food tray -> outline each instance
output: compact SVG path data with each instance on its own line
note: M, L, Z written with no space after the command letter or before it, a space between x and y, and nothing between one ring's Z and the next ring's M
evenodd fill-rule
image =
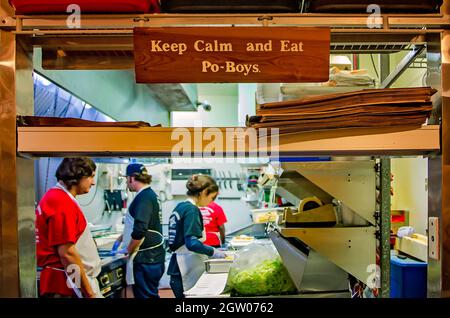
M207 273L228 273L229 270L233 261L234 260L224 259L211 259L205 261L205 269Z

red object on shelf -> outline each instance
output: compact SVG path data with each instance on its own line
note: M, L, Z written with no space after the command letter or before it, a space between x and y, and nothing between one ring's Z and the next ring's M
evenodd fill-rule
M72 14L73 11L67 9L71 5L76 5L80 6L81 14L86 13L149 13L160 12L159 0L9 0L10 5L15 9L17 15L44 14Z
M392 215L391 218L391 222L398 223L400 222L401 223L405 222L405 218L406 219L404 214L402 215Z

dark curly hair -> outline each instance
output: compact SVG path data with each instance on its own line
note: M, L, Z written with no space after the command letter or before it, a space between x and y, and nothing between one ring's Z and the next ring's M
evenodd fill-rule
M96 169L96 164L90 158L84 157L79 157L77 158L64 158L60 165L58 167L55 174L57 181L63 181L67 188L69 189L73 186L79 184L80 180L84 177L89 177L93 175Z
M189 196L198 197L203 190L207 189L206 193L208 196L211 192L212 193L218 192L218 187L215 180L211 177L208 175L195 175L191 176L186 185L187 189L188 189L187 194Z

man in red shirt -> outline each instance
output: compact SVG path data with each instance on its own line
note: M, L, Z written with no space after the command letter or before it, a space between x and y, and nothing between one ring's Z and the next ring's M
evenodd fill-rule
M40 276L40 294L45 297L80 297L93 298L102 297L96 277L101 272L101 264L95 243L88 228L86 220L75 198L78 195L88 193L94 182L96 165L90 158L65 158L59 166L56 172L57 184L46 193L41 200L36 210L36 239L37 263L42 269Z
M215 247L221 247L221 245L225 243L225 227L224 225L227 221L223 208L213 201L207 206L199 208L202 214L204 226L206 233L206 240L203 244Z

